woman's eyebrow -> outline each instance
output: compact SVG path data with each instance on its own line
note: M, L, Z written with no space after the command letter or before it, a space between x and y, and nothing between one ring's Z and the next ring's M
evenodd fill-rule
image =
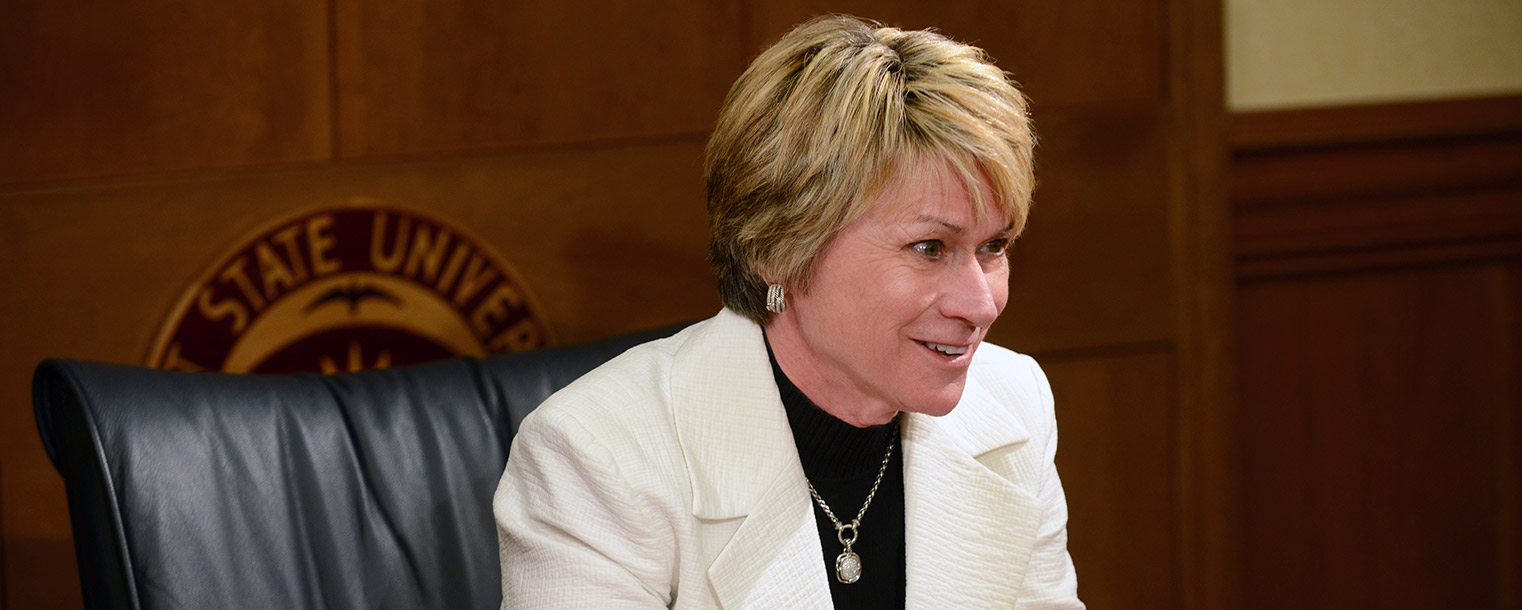
M964 227L944 219L929 215L922 214L915 219L914 223L936 224L940 225L955 235L959 235L967 231Z
M962 226L938 217L921 214L913 222L918 223L936 224L940 225L955 235L960 235L966 232L966 229ZM996 234L1001 236L1007 235L1013 232L1015 223L1011 221Z

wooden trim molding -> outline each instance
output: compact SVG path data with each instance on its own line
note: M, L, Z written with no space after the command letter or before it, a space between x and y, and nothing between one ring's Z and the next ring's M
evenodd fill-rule
M1507 97L1239 114L1231 118L1231 197L1235 211L1235 249L1238 278L1267 277L1522 256L1522 96Z
M1522 95L1480 98L1239 113L1230 118L1230 141L1233 151L1269 150L1345 144L1423 139L1522 131Z
M5 561L6 553L6 536L0 536L0 609L8 607L8 595L6 563ZM0 523L4 523L3 505L4 506L3 498L0 498ZM0 495L3 495L3 481L0 481ZM0 468L0 475L3 475L3 468Z
M1218 0L1176 0L1167 6L1170 33L1168 50L1169 98L1173 104L1174 130L1170 208L1176 302L1174 320L1178 368L1177 477L1175 488L1179 501L1174 526L1181 536L1178 557L1183 610L1225 610L1244 606L1239 503L1240 476L1235 414L1234 312L1232 274L1232 210L1228 194L1228 149L1224 89L1222 3Z

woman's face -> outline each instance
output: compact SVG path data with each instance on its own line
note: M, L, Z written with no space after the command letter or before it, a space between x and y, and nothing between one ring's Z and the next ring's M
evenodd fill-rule
M774 341L780 364L803 391L833 415L857 425L883 423L899 410L944 416L959 402L973 353L1007 303L1009 266L1006 252L1012 234L1011 220L995 213L975 221L970 195L945 162L927 162L915 166L887 189L863 215L845 227L816 259L809 291L788 293L788 308L774 323L783 341ZM777 343L786 343L793 338L793 351L803 353L789 367ZM979 183L985 201L993 201L987 184ZM837 409L858 414L845 417Z

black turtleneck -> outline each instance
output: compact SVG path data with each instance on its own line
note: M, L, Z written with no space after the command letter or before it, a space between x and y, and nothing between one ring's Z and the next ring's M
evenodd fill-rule
M896 423L859 428L841 421L818 407L789 380L778 364L768 342L769 358L806 477L842 523L848 523L856 516L875 481L891 439L896 431ZM832 521L812 498L833 604L836 609L869 608L904 608L905 575L903 459L901 443L896 445L875 497L864 516L852 550L860 556L863 567L860 580L848 585L837 581L834 562L843 549Z

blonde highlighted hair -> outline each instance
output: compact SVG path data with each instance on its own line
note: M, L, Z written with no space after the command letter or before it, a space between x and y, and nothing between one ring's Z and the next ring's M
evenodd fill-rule
M705 169L711 230L710 260L724 305L764 325L771 315L765 309L766 280L806 292L814 259L844 226L862 214L899 173L920 160L944 160L973 195L975 215L995 212L1010 219L1017 234L1024 225L1033 186L1033 135L1025 97L981 49L955 42L933 31L903 31L844 15L829 15L802 23L757 57L730 89L706 151ZM980 181L986 179L993 201L984 201Z

